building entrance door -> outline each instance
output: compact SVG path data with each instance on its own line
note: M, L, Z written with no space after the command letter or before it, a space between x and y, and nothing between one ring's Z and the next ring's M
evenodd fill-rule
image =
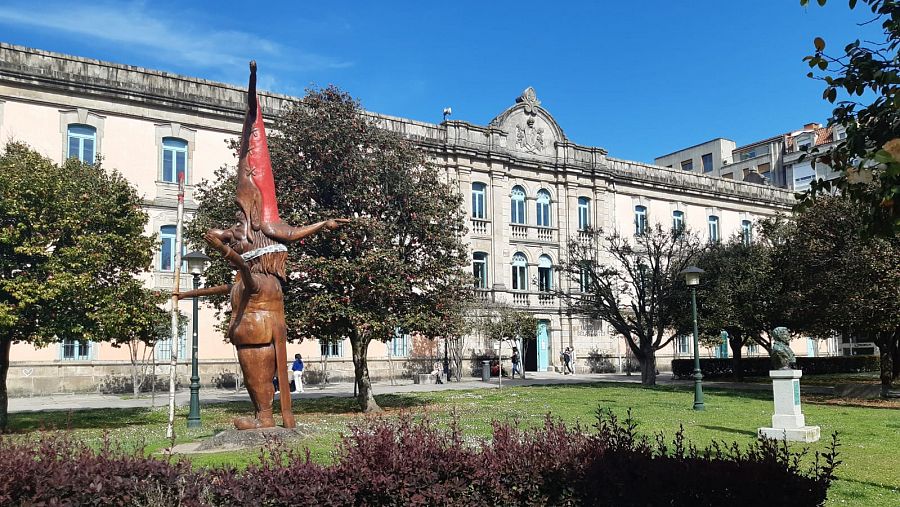
M536 340L537 366L537 371L547 371L549 367L549 321L541 320L538 325L537 336Z

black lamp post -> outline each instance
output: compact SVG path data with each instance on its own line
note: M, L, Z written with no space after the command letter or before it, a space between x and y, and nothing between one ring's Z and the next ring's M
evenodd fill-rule
M192 370L190 388L190 396L189 413L187 419L187 427L194 428L201 426L199 397L200 381L198 369L198 329L199 307L199 297L195 296L193 300L192 339ZM184 259L193 278L193 289L196 290L200 288L200 276L205 269L206 263L211 259L200 251L194 251L185 255Z
M690 266L678 273L685 276L686 284L691 288L693 323L694 363L694 369L695 391L693 409L700 411L705 409L704 405L702 387L702 374L700 366L699 353L698 323L697 318L696 287L700 281L700 275L705 271L695 266Z

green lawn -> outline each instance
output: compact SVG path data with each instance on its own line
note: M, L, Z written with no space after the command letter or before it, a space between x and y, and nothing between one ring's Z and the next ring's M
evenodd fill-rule
M622 416L630 407L642 433L650 434L662 431L670 438L682 423L688 438L702 447L714 439L749 443L755 438L756 428L770 424L772 405L769 393L706 391L706 412L692 411L692 391L662 387L647 389L629 385L592 384L573 386L544 386L505 388L498 390L447 391L376 397L390 417L401 410L430 414L435 419L447 420L452 413L457 414L463 430L473 437L489 436L491 420L517 420L523 425L538 425L548 412L567 421L592 424L597 407L609 408ZM808 423L822 426L823 440L810 446L811 451L824 449L832 432L837 431L841 440L839 478L830 491L829 505L900 505L900 409L825 404L807 400L803 407ZM129 446L145 443L149 452L156 452L166 447L164 409L103 409L70 413L54 412L11 415L13 431L29 433L42 428L70 428L81 438L98 443L106 431L112 439ZM316 460L327 463L331 458L335 443L348 423L362 416L354 412L353 400L343 398L294 401L299 423L313 434L300 445L308 447ZM204 428L190 431L185 428L185 410L180 411L177 428L178 442L188 442L230 427L230 418L250 410L247 402L202 407ZM256 451L197 455L191 459L195 466L213 466L226 463L239 466L255 460Z

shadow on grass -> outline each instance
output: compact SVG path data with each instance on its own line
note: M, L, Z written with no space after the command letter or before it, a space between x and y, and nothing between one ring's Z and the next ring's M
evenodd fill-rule
M40 430L90 429L111 429L137 425L142 425L165 422L166 414L160 411L154 411L148 408L107 408L103 409L70 410L66 411L24 412L10 415L9 431L13 433L22 433Z
M319 397L315 398L302 398L293 400L293 413L298 415L307 414L321 414L344 415L360 413L359 404L355 398L347 397ZM415 397L402 394L375 395L376 402L385 410L396 410L427 406L430 401L419 396ZM211 404L208 406L223 410L226 414L235 415L245 415L252 411L252 405L248 402L243 401ZM278 402L273 406L278 413Z
M753 431L747 430L743 430L721 426L707 425L698 425L699 427L711 430L737 434L750 436L752 437L756 437L757 433Z

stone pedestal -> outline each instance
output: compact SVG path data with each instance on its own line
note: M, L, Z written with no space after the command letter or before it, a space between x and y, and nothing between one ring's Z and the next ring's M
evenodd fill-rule
M807 426L801 410L800 391L800 378L802 374L802 370L771 370L770 375L773 381L773 389L775 412L772 418L772 427L759 428L758 435L773 439L804 442L808 443L818 441L820 437L820 428L816 426Z

